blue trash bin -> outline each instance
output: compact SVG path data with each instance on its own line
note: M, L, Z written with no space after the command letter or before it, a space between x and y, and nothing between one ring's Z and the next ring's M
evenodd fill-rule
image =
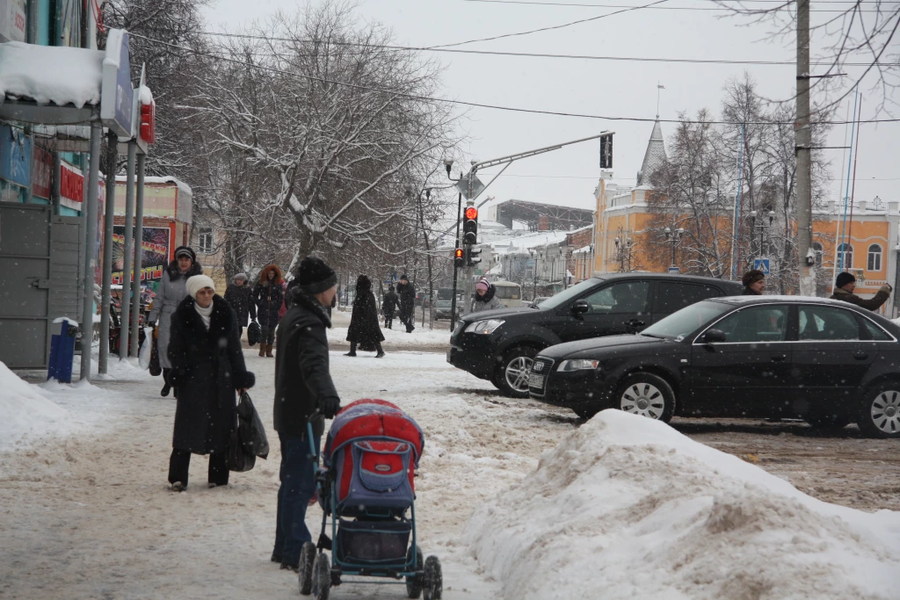
M60 333L51 336L51 347L48 371L48 380L55 379L61 383L71 383L75 344L78 328L76 324L64 318L60 324Z

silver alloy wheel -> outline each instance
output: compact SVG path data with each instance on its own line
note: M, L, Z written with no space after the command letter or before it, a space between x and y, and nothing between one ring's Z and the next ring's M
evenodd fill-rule
M665 410L665 397L659 389L650 383L643 382L639 382L631 385L623 391L620 400L620 409L625 412L651 418L655 420L660 420Z
M878 394L871 404L870 411L872 421L876 427L884 433L895 434L900 430L900 392L893 390L885 390Z
M504 374L507 384L515 391L521 393L528 393L528 380L533 360L532 358L525 356L518 356L507 363Z

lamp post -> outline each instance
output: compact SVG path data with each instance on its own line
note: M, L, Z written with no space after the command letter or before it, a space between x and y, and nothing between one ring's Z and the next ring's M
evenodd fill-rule
M534 248L529 248L529 253L532 257L532 270L533 278L532 301L534 301L536 297L537 275L537 262L538 254Z
M764 240L765 230L773 224L775 216L775 212L771 210L766 213L764 212L761 214L754 210L749 213L751 220L751 226L753 230L758 231L759 237L758 258L764 258ZM768 223L761 219L758 222L756 217L765 215L768 219Z
M455 326L457 311L457 278L458 268L454 260L451 308L451 318L450 327L452 331ZM460 215L462 208L462 192L460 191L458 195L458 206L456 222L456 248L460 248L460 223L461 219ZM459 181L462 177L455 180L451 177L451 171L453 164L453 159L445 158L444 163L448 179L451 181Z
M671 243L671 262L670 271L677 272L678 268L675 263L676 259L676 247L682 238L685 231L683 228L674 228L666 227L664 231L666 239Z
M622 227L619 227L617 231L617 235L614 240L616 252L616 258L619 263L619 272L625 272L630 271L630 254L633 241L631 238L626 236ZM626 261L628 262L627 269L626 268Z

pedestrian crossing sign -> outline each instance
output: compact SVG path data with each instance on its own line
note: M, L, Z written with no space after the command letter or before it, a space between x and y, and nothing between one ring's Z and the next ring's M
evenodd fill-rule
M758 258L754 260L754 269L761 271L765 275L770 275L770 266L769 259L765 258Z

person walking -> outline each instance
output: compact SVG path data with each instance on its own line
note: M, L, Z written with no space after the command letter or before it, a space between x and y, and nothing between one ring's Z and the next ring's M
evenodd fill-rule
M746 272L742 278L742 282L744 289L741 295L762 295L766 286L765 279L765 275L762 271L755 269Z
M270 264L263 269L253 291L252 300L256 307L258 321L261 329L259 356L273 357L272 353L275 339L275 330L279 322L279 312L282 306L284 290L282 273L276 265Z
M879 290L872 299L864 299L854 294L856 286L856 278L851 274L847 272L843 272L837 275L834 292L830 299L840 300L853 304L871 311L875 311L883 305L889 298L893 288L888 284L881 286Z
M236 422L236 393L240 393L256 384L254 374L246 370L234 311L222 297L216 294L215 283L207 275L194 275L185 284L187 295L178 306L171 320L172 325L167 355L171 365L169 375L177 401L174 424L173 449L170 457L168 478L172 491L184 491L187 487L191 454L209 455L208 484L210 488L227 485L229 478L226 456L229 439Z
M377 351L376 358L382 358L385 354L380 343L385 339L380 329L376 303L370 279L365 275L359 275L356 284L356 293L353 305L350 323L346 340L351 342L351 349L345 356L355 357L357 346L361 349L373 348Z
M277 503L275 542L271 560L280 563L283 569L298 570L302 544L313 539L305 521L306 509L316 490L314 461L310 460L310 442L307 436L307 423L311 423L314 448L318 451L324 429L324 419L333 419L340 409L340 400L329 371L329 353L326 329L332 327L325 308L330 306L336 290L337 275L322 259L307 256L300 262L287 289L288 309L280 326L275 368L274 428L278 432L281 450L280 481Z
M505 307L496 296L496 287L491 284L486 278L481 278L476 284L476 293L473 299L471 311L474 313L502 308Z
M399 300L398 294L394 291L394 285L390 284L387 293L384 295L382 305L382 310L385 320L385 327L392 330L392 324Z
M256 321L256 309L255 305L251 300L252 290L248 283L248 278L246 274L242 273L237 273L233 279L233 283L227 286L224 296L225 300L235 312L240 337L248 320L248 315L251 320Z
M399 297L399 319L406 327L406 332L410 333L415 329L414 322L414 311L416 294L414 285L410 283L406 274L402 274L397 287L397 293Z
M152 327L158 323L159 328L157 340L158 352L164 383L160 393L164 397L168 396L172 386L168 376L172 365L167 351L170 335L171 319L180 303L187 295L185 283L189 277L202 274L202 267L196 260L196 253L189 247L181 246L175 249L174 257L163 274L147 323Z

